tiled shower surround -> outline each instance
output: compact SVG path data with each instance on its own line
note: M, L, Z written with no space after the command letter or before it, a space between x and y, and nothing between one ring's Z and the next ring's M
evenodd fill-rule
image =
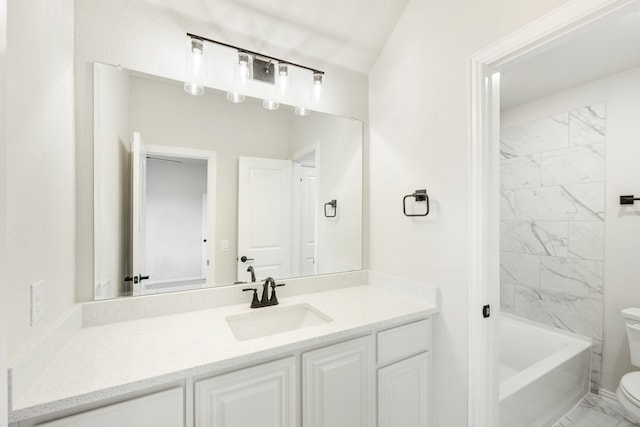
M599 390L603 331L605 157L606 131L606 104L594 105L502 129L501 134L501 310L532 320L594 338L592 362L592 391Z

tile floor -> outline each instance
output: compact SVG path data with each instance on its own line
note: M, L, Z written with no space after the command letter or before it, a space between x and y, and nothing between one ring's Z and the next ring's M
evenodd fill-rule
M594 394L589 394L574 408L552 427L640 427L638 424L634 424L627 416L621 406L616 402L606 399Z

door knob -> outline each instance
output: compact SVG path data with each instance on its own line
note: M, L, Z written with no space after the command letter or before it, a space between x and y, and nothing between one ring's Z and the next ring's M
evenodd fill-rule
M251 261L255 260L253 258L249 258L243 255L240 259L241 262Z

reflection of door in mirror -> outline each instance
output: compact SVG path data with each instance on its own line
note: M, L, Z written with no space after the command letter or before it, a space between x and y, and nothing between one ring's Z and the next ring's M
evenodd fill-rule
M316 274L316 264L317 256L316 245L317 181L316 156L316 146L309 151L294 159L293 200L293 232L292 241L293 247L292 260L294 276L306 276Z
M291 277L291 253L292 183L292 162L288 160L248 157L240 156L239 161L238 206L238 245L237 282L250 282L250 275L247 271L248 266L253 266L258 281L267 277L282 278Z
M131 236L133 273L131 279L131 294L138 295L201 288L213 282L214 261L212 257L214 253L209 247L215 240L213 233L215 226L215 177L216 171L215 152L187 148L141 144L139 133L134 135L132 162L132 231Z

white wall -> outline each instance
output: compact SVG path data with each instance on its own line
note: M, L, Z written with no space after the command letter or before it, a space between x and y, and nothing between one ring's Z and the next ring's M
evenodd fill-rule
M264 110L260 103L247 101L241 104L230 104L222 94L211 92L199 97L188 96L180 86L133 77L131 81L131 130L140 132L145 144L177 146L217 151L216 225L215 283L228 284L237 280L237 229L238 159L239 155L280 159L287 159L289 154L289 126L293 115L291 111L279 110L271 112ZM220 240L229 240L229 251L223 252L220 247Z
M206 278L206 273L203 269L202 257L203 237L203 195L207 193L207 160L195 160L178 163L148 158L146 162L145 208L144 217L144 257L141 274L150 276L149 284L159 281L182 279Z
M481 2L470 0L411 0L369 75L370 135L370 265L372 269L440 286L442 294L442 312L434 318L433 389L433 414L435 426L466 426L467 419L468 310L468 222L473 213L468 210L469 183L468 179L469 159L468 134L469 88L468 57L476 51L564 2L560 0L492 0ZM419 221L404 217L402 213L402 196L424 187L439 207L432 219Z
M77 296L80 301L93 299L93 264L91 255L93 246L93 169L91 161L93 152L92 65L94 61L112 64L119 64L127 68L181 80L185 78L186 32L206 35L214 39L226 40L229 36L220 30L221 26L214 20L205 22L189 20L179 12L157 7L140 0L94 0L75 2L76 64L77 158L78 190L77 194L78 212L77 220L78 244L77 272L78 282ZM320 103L315 108L319 110L356 118L364 121L367 117L367 77L360 74L332 67L323 67L327 74L326 90ZM225 88L231 83L232 78L228 71L235 62L233 51L210 48L207 44L207 51L219 53L215 61L207 61L210 67L207 82L210 87ZM290 94L283 98L289 104L307 103L308 99ZM255 89L248 94L265 95L265 90ZM255 35L257 41L263 40L268 34ZM260 46L245 46L259 50ZM220 14L219 19L224 20L225 16Z
M8 322L9 326L8 353L10 357L16 354L18 348L69 308L74 303L75 279L75 173L73 37L74 33L73 0L9 0L8 11L7 86L7 238ZM35 327L30 327L30 284L44 279L44 320Z
M8 389L7 384L7 345L6 287L7 283L6 270L6 175L6 105L6 35L7 7L6 0L0 0L0 123L0 238L1 242L0 247L0 422L4 423L7 418Z
M95 181L99 196L94 202L96 229L95 238L101 243L96 246L94 255L95 265L96 298L105 299L117 297L127 275L132 274L128 269L129 243L125 233L114 233L113 230L127 230L130 219L130 169L131 133L129 128L130 80L128 73L102 64L96 64L93 77L96 82L95 105L95 153L94 166L97 177L105 177Z
M503 126L526 122L531 119L604 101L606 102L607 126L605 200L605 253L604 276L604 338L602 378L601 383L603 389L615 392L622 375L631 369L623 319L620 314L621 309L631 306L640 307L640 289L636 266L640 249L640 206L624 207L619 205L619 195L640 194L640 120L640 67L620 73L504 111L501 116Z
M340 117L328 116L316 113L293 121L291 132L291 156L307 147L316 146L316 170L318 178L316 216L316 231L317 273L323 273L359 269L362 265L362 194L360 190L362 182L362 122ZM324 218L324 203L337 199L337 218Z

